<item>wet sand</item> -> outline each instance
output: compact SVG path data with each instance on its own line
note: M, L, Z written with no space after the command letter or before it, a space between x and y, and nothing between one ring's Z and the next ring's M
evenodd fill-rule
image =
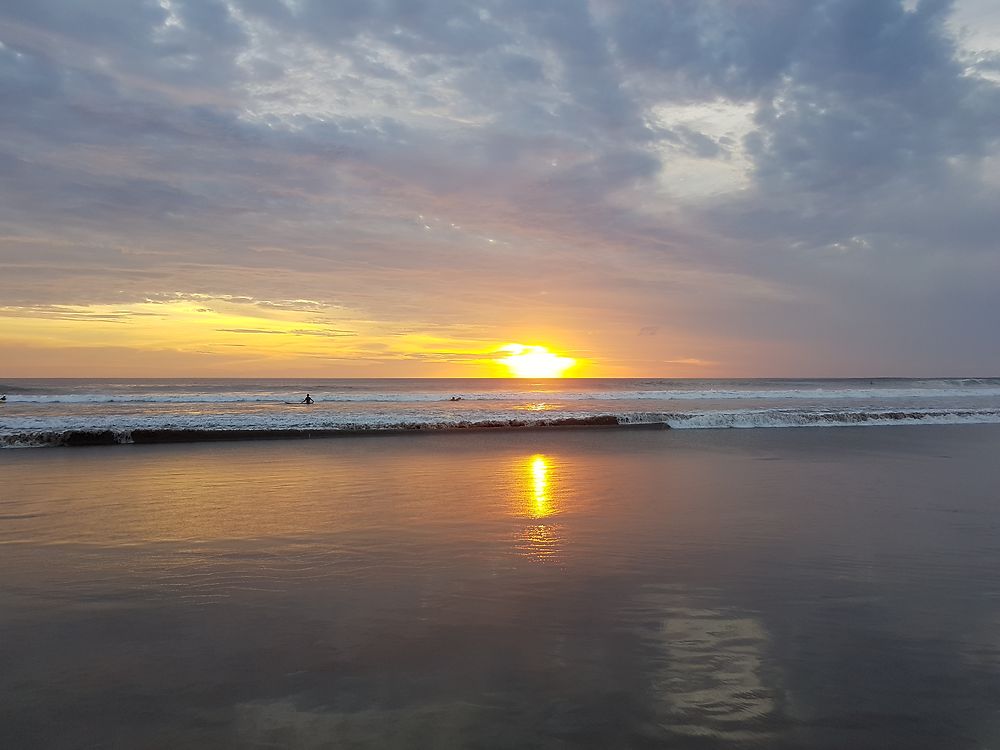
M4 451L0 518L0 747L586 747L988 748L1000 740L1000 582L999 427L989 426L703 431L564 430L325 440Z

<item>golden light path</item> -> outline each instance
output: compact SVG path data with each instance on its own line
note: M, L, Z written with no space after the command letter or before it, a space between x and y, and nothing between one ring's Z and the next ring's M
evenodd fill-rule
M531 458L531 467L533 494L533 503L530 515L535 518L544 518L553 512L548 486L548 465L544 456L537 455Z
M558 355L549 351L546 347L538 345L527 345L514 343L503 346L499 351L510 352L508 356L496 360L497 363L506 366L514 378L556 378L563 377L564 373L576 364L575 359Z
M552 479L550 475L551 459L541 454L537 454L518 464L518 472L524 471L523 478L517 483L521 485L515 514L525 520L526 524L521 531L517 546L521 554L540 562L556 558L560 548L559 525L552 522L559 509L553 496Z

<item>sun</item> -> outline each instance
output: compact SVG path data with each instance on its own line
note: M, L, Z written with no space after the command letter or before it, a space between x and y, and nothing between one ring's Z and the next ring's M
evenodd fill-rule
M514 378L556 378L563 377L564 372L576 364L576 359L560 356L549 351L546 347L537 345L509 344L501 347L500 351L509 352L508 356L496 360L497 363L506 366Z

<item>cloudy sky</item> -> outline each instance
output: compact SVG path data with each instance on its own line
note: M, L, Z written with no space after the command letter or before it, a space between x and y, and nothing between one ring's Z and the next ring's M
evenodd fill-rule
M539 344L580 361L574 374L596 376L1000 375L1000 5L993 0L345 0L4 0L0 10L0 366L5 376L477 376L494 374L496 353L505 343Z

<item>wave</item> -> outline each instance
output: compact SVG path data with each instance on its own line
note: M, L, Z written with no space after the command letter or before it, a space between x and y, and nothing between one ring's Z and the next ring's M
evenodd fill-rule
M610 427L621 426L614 416L601 415L584 417L568 417L549 419L505 419L468 422L410 422L344 425L339 427L309 428L234 427L230 428L159 428L35 431L27 431L0 436L0 445L7 447L20 447L85 446L250 440L305 439L412 433L481 430L503 430L569 427Z
M713 411L693 413L653 413L624 415L618 419L623 424L633 424L664 423L674 429L767 428L871 426L893 426L911 424L937 425L960 424L1000 424L1000 409L938 410L805 410L783 409L763 410Z
M936 399L978 397L1000 397L1000 387L970 387L966 387L882 388L875 387L863 388L731 389L585 391L536 390L460 393L462 401L526 402L621 401L804 400L824 401L829 400ZM80 394L26 394L10 399L8 403L49 404L212 404L239 403L283 405L290 396L286 394L204 393L139 394L84 393ZM417 403L450 401L452 394L438 392L365 392L314 394L317 403Z
M1000 409L940 410L823 410L765 409L704 412L658 412L466 420L432 418L403 421L367 421L337 424L320 422L314 425L276 426L272 423L249 423L245 420L227 425L218 421L177 425L108 426L104 425L13 429L0 433L0 447L26 447L81 446L247 440L300 439L433 432L516 430L542 428L576 428L599 427L682 429L839 427L925 425L1000 424Z

